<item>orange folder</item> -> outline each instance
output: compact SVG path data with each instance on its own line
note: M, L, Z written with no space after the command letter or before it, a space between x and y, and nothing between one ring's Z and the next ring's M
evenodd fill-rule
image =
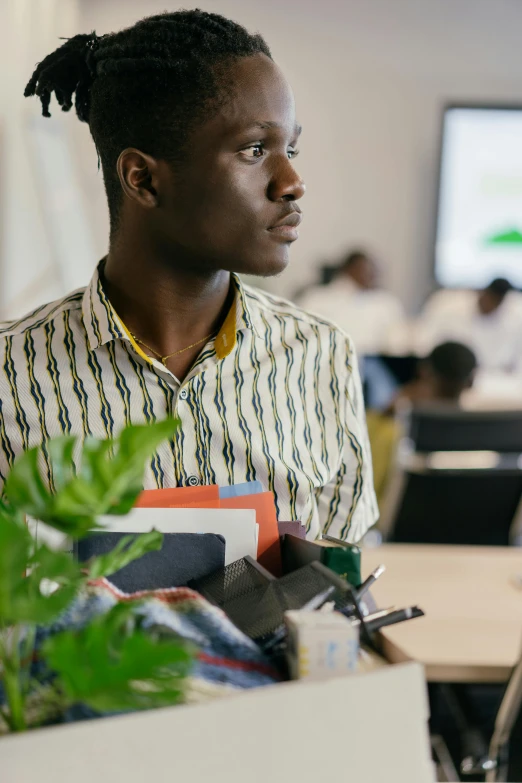
M254 509L256 513L256 521L259 525L258 558L259 563L276 576L281 576L281 559L279 535L276 510L274 497L272 492L262 492L264 493L225 498L221 498L220 503L221 508L238 509Z
M268 492L220 499L218 485L187 487L142 491L135 505L140 508L180 508L184 507L207 508L252 509L256 512L256 521L259 526L258 557L259 562L276 576L281 575L281 560L278 525L274 496L272 492Z
M209 486L182 487L152 490L146 490L141 493L135 505L137 508L157 508L180 507L209 507L220 508L219 491L218 485L211 485Z

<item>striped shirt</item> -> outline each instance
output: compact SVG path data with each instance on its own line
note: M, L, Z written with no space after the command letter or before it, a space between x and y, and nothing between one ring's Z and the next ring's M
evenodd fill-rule
M360 539L377 517L361 388L355 357L349 337L331 324L311 315L285 301L245 286L234 276L235 300L218 335L207 343L182 384L160 362L148 358L137 345L108 301L96 271L88 287L40 308L18 321L0 324L0 490L16 455L33 446L43 446L42 474L52 489L53 477L46 451L47 439L64 434L111 438L129 423L138 424L177 415L182 423L174 439L161 446L147 467L143 486L147 489L204 484L228 485L257 479L275 495L279 520L302 520L311 538L323 531L352 542Z

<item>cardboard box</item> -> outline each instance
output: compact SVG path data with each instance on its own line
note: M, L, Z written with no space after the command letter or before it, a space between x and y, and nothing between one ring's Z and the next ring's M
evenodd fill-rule
M435 779L427 725L428 705L423 668L414 662L394 665L382 665L374 671L318 682L294 682L242 693L204 705L178 707L45 729L0 739L0 783L141 783L204 782L219 783L313 783L347 780L365 783L432 783Z

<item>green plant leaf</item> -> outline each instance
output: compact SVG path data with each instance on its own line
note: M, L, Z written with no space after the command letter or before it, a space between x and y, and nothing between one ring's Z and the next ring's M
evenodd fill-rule
M0 518L5 517L20 524L25 525L25 518L23 514L9 503L6 497L0 496Z
M18 620L38 624L48 624L70 605L86 578L82 573L79 565L69 553L60 551L54 551L44 545L39 547L32 557L29 566L29 572L24 582L23 589L20 594L17 606ZM51 593L42 592L42 585L43 579L56 586Z
M183 690L183 680L189 672L192 656L186 645L178 640L158 638L139 629L139 620L131 606L119 604L108 613L96 618L87 626L80 630L63 632L49 638L44 644L43 653L49 665L58 675L57 685L65 694L71 703L82 702L101 712L134 709L145 709L173 704L180 700Z
M89 579L95 579L115 573L130 563L147 553L153 551L157 551L161 549L163 541L163 535L156 530L136 536L131 534L123 537L114 548L111 552L97 557L88 562L89 574Z
M33 540L24 524L17 522L0 512L0 625L6 626L17 623L48 623L69 605L85 578L81 573L79 566L70 555L64 552L55 552L44 546L39 547L35 553ZM41 591L43 579L58 585L58 589L48 595Z
M16 610L15 606L17 597L23 583L25 571L32 547L32 539L27 529L23 524L19 524L14 520L2 509L0 513L0 625L7 625L15 619Z
M4 492L10 505L73 538L80 538L96 527L96 517L106 514L122 515L129 512L142 488L145 465L162 441L173 436L178 426L178 420L168 419L143 426L128 426L116 440L99 441L94 439L87 439L84 444L80 468L76 470L73 455L77 439L64 437L50 441L47 445L56 491L54 495L46 486L39 471L40 449L36 448L27 451L16 460L5 483Z
M40 448L33 448L26 451L17 458L11 469L4 486L4 493L13 506L23 511L28 508L37 509L44 507L50 494L42 479L38 465Z

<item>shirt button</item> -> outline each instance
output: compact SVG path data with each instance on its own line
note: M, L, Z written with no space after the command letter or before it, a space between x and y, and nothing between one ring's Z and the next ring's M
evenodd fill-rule
M181 391L179 393L179 398L182 400L186 400L188 397L188 393L187 389L181 389Z
M191 486L197 486L201 483L198 477L194 475L193 475L188 478L188 485Z

